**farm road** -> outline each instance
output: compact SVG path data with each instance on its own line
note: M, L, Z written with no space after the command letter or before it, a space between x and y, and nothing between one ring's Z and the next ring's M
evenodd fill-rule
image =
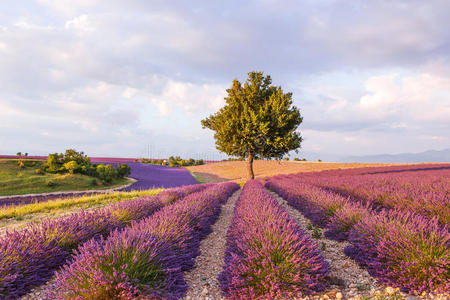
M185 272L184 277L189 286L187 293L184 299L221 299L221 292L217 278L222 269L224 262L224 256L226 244L226 234L230 226L236 202L241 192L241 188L232 195L222 207L221 212L217 221L212 227L212 232L204 239L200 242L200 249L201 253L196 259L195 267L190 272Z

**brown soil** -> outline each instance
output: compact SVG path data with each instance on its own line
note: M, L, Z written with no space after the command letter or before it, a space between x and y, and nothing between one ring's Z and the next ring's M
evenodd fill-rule
M256 178L286 174L327 170L334 169L341 169L367 167L384 166L394 164L368 163L341 163L319 162L306 162L284 161L262 160L254 160L254 172ZM201 180L205 182L240 181L246 180L247 174L246 161L225 161L198 166L186 167L191 171Z

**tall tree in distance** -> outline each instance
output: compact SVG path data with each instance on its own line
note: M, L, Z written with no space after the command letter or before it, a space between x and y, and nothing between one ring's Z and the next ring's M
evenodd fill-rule
M271 85L272 81L270 76L264 76L263 72L251 71L248 75L246 82L242 85L237 79L233 80L232 87L226 90L229 96L225 97L226 105L214 114L201 121L202 127L215 131L214 137L217 149L231 156L247 158L248 178L254 180L253 160L260 158L273 158L280 159L289 151L298 149L302 141L302 137L296 130L302 121L299 109L292 105L292 93L284 93L281 87Z

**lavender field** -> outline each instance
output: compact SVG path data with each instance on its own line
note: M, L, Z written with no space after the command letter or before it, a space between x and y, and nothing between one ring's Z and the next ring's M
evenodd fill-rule
M135 179L138 181L123 190L127 191L147 189L157 187L169 188L198 183L194 177L190 174L188 170L184 168L160 166L133 162L129 162L128 164L131 168L131 174L128 176Z
M162 184L172 178L185 186L168 189L155 196L144 196L74 213L54 219L45 218L19 230L9 230L0 239L0 299L186 299L186 293L197 299L326 299L417 299L447 299L449 288L450 245L449 204L450 164L351 169L281 175L258 181L250 180L241 188L234 182L189 185L185 172L175 168L168 176L165 167L136 164L134 176L145 179L146 174L152 174ZM230 216L222 214L222 206L232 197L238 197ZM226 240L225 248L216 249L214 244L203 243L210 238ZM224 218L229 218L228 226L217 232L212 228ZM205 255L217 263L204 265ZM200 269L213 278L195 274Z

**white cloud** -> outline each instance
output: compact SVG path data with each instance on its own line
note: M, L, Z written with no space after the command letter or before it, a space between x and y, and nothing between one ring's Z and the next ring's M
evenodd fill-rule
M84 10L91 9L101 2L98 0L79 0L75 1L69 0L35 0L40 4L67 16L72 16Z
M185 82L169 80L160 95L151 95L151 100L157 104L162 115L166 115L176 107L180 107L188 112L201 111L213 111L217 110L224 105L225 88L223 85L209 84L201 84L201 85Z
M366 82L366 89L371 93L364 96L360 99L359 109L366 115L370 115L375 117L381 119L394 115L398 121L406 119L409 122L425 122L442 123L450 125L450 92L450 77L444 77L427 73L420 73L416 75L402 77L392 74L373 77L369 78ZM402 123L406 126L406 121Z
M79 0L36 0L40 5L21 5L19 9L7 4L1 4L0 49L0 136L7 139L12 148L23 144L22 139L40 149L49 149L70 142L70 138L81 145L86 144L102 151L125 151L120 138L126 138L131 150L154 128L183 127L183 134L202 137L204 142L212 143L210 134L204 136L198 120L224 105L225 90L235 76L242 80L250 69L263 70L272 76L274 83L283 87L298 85L294 98L305 118L305 145L316 150L333 148L325 139L338 143L356 137L339 151L364 151L383 142L381 132L409 137L408 141L419 140L431 146L448 146L448 140L417 137L441 137L448 133L450 61L448 51L449 34L448 1L324 1L288 2L274 9L273 0L264 3L232 1L222 5L212 2L197 4L161 1L117 1ZM312 84L308 76L322 78L321 82ZM375 137L373 143L360 132ZM44 141L34 138L34 134L46 137ZM331 72L344 75L328 76Z
M94 26L92 21L91 21L89 16L85 14L84 14L66 22L65 24L65 28L68 29L72 29L84 31L94 31Z

